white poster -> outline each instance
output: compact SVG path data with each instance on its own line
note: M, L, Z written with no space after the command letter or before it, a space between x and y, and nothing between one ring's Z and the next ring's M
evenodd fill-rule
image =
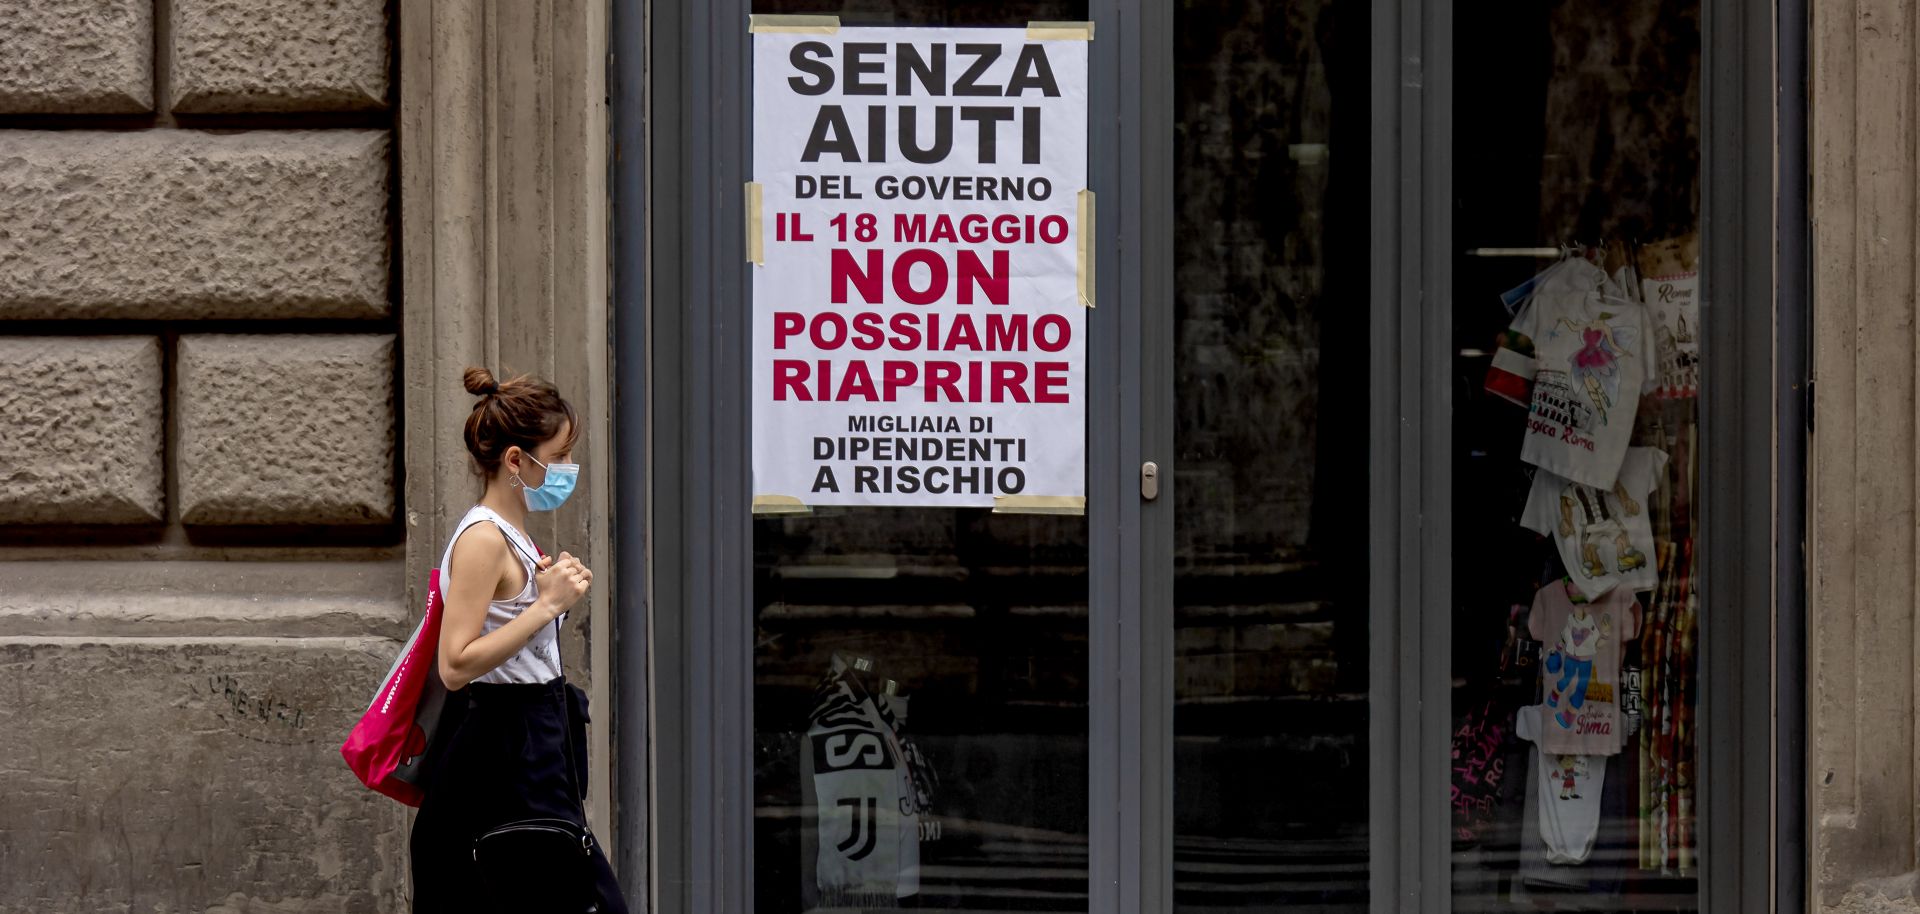
M1030 37L1027 29L842 28L825 35L758 31L754 36L754 184L748 188L748 246L752 269L754 476L756 500L820 505L993 506L997 496L1083 497L1085 452L1085 343L1092 265L1080 243L1092 217L1087 185L1087 41Z

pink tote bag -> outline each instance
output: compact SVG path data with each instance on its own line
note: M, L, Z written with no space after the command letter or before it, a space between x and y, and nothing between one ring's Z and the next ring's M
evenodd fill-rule
M423 618L384 678L382 686L340 749L348 766L366 786L410 806L419 806L423 795L422 782L425 756L448 693L437 671L437 656L443 601L437 568L430 572L427 603Z

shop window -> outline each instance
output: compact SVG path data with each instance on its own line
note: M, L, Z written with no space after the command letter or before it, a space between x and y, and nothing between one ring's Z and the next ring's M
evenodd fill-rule
M1453 148L1454 309L1452 822L1454 911L1676 911L1698 909L1698 683L1701 484L1699 417L1700 10L1697 0L1640 0L1621 4L1550 3L1489 9L1465 3L1456 11Z

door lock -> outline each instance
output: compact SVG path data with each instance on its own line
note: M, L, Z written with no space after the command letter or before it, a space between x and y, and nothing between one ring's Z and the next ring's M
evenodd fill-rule
M1151 501L1157 499L1160 487L1159 468L1155 462L1148 461L1141 464L1140 477L1141 496L1144 500Z

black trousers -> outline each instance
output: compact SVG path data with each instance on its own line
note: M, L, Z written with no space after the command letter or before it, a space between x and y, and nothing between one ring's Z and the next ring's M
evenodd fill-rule
M414 914L449 912L515 912L553 910L557 874L530 870L509 880L519 889L501 893L496 872L483 879L472 857L474 838L489 829L519 819L543 817L585 821L573 784L584 797L587 783L585 726L588 719L586 697L576 686L559 680L539 685L474 683L451 697L439 731L451 737L435 739L424 798L410 836ZM599 914L626 914L627 908L611 867L596 841L591 866ZM568 745L570 741L574 781L567 778Z

